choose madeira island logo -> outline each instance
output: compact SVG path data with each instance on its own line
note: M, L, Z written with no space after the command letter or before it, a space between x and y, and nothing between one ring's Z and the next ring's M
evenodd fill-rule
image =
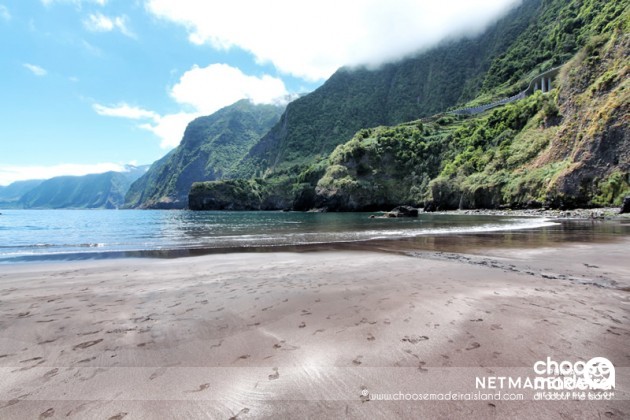
M586 362L581 360L574 363L567 361L556 362L547 356L547 359L538 361L532 366L536 377L512 377L506 376L476 377L476 389L506 389L535 390L534 400L542 400L574 399L581 400L606 400L614 398L615 378L615 369L611 361L603 357L595 357Z

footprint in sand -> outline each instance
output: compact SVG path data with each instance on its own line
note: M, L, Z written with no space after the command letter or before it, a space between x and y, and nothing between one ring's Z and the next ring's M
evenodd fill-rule
M358 355L352 362L353 364L357 366L362 364L361 360L363 356L362 355Z
M412 335L411 337L407 336L406 336L400 340L403 342L408 342L411 344L417 344L422 341L425 341L429 339L429 337L425 336L418 336Z
M241 410L235 415L229 418L229 420L238 420L240 415L249 413L250 409L246 407Z
M35 358L27 359L20 361L20 363L25 363L35 361L41 360L43 358L41 357L33 357Z
M199 388L195 390L185 391L187 393L196 393L201 392L209 388L210 384L209 383L205 383L200 385L199 384Z
M7 402L5 405L1 405L0 408L4 408L9 407L18 403L24 398L30 395L31 394L24 394L26 395L22 395L17 398L12 399L8 401Z
M472 342L467 348L466 346L466 350L472 350L481 347L481 344L477 342Z
M78 344L73 347L73 350L82 349L84 349L95 345L103 341L103 339L96 339L98 340L94 340L85 342Z
M53 416L55 412L54 408L49 408L44 412L39 415L39 419L44 419L49 418Z
M154 372L150 375L149 380L153 380L161 376L165 373L167 369L164 367L162 367Z
M90 331L82 333L79 333L76 335L80 336L84 336L96 334L102 331L103 330L97 330L93 331Z
M59 370L58 368L55 368L49 371L44 374L44 378L47 379L52 378L52 377L57 375Z
M279 379L280 374L279 376L278 368L276 367L275 367L272 369L274 372L275 373L268 375L268 379L270 380L274 380Z
M370 341L374 341L375 339L375 337L370 333L368 333L367 340Z
M299 326L297 327L301 328L305 328L306 326L305 322L301 322Z
M428 372L428 369L424 368L424 367L426 364L426 362L422 361L419 362L418 370L424 373Z
M107 420L121 420L125 417L126 417L128 413L126 412L121 412L113 416L109 417L109 419Z

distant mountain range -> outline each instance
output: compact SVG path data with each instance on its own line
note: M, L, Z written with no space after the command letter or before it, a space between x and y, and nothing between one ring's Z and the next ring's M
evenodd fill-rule
M45 180L27 180L23 181L17 181L7 186L0 186L0 208L6 208L21 207L19 201L22 196L28 192L41 184Z
M125 171L119 172L112 171L99 174L92 174L81 176L60 176L45 180L17 181L5 187L0 187L0 208L47 209L74 208L97 209L114 209L120 207L124 204L124 198L131 184L148 170L149 166L138 166L126 165Z

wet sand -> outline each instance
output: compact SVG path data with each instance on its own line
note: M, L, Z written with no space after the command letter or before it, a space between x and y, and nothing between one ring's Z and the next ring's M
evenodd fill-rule
M132 259L0 266L0 419L45 418L335 418L628 418L630 414L630 288L629 237L601 243L569 243L538 247L497 247L469 253L395 249L395 253L370 251L231 253L168 260ZM525 401L378 401L379 393L477 393L476 376L534 376L532 364L550 357L555 360L586 361L597 356L609 358L617 369L614 401L536 401L532 391L510 390L524 395Z

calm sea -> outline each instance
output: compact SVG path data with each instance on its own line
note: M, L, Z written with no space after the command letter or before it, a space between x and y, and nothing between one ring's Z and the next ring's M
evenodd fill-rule
M3 210L0 216L0 263L57 259L100 258L111 256L135 256L139 253L150 251L154 254L170 251L198 249L224 249L364 241L379 239L407 238L425 235L444 235L458 233L512 230L548 226L554 223L541 218L444 215L422 214L419 218L403 219L370 218L368 213L236 212L209 212L141 210Z

